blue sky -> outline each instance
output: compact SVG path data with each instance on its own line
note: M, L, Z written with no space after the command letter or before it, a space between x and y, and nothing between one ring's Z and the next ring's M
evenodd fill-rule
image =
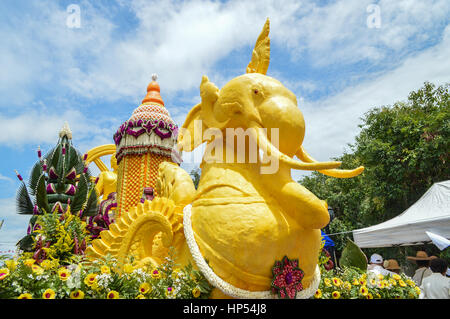
M36 159L36 150L39 144L44 152L56 143L58 131L67 120L73 132L73 144L83 152L97 145L112 143L112 136L119 125L127 119L143 98L152 73L157 73L163 99L174 120L181 126L189 109L198 102L201 76L205 74L220 87L234 77L244 73L251 56L251 51L267 16L271 21L271 63L267 75L277 78L296 94L306 122L305 149L320 161L341 155L357 134L361 116L371 108L406 99L409 92L418 88L426 81L442 84L450 79L450 2L435 0L364 1L360 0L332 1L173 1L1 1L0 6L0 124L2 131L0 138L0 218L6 220L0 232L0 242L16 242L26 231L28 217L15 214L15 195L19 184L13 169L19 170L26 180ZM73 4L80 8L80 29L67 26L68 6ZM378 9L379 28L370 27L368 21ZM185 163L183 167L189 170L199 163ZM294 179L305 173L293 172Z

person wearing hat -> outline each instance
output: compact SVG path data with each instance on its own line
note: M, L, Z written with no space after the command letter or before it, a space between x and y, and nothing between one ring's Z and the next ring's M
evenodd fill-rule
M378 274L387 275L391 273L383 267L383 258L381 255L377 254L372 254L370 258L369 264L367 268L367 270Z
M429 267L430 263L430 260L434 259L433 258L433 256L429 257L427 253L424 251L417 251L416 256L414 257L412 256L408 256L407 259L413 261L417 264L418 268L415 272L415 273L412 279L417 284L415 285L420 286L422 283L423 278L425 278L429 276L433 273Z
M400 274L400 267L398 263L395 259L388 259L390 260L385 260L383 265L385 269L391 272L398 274Z
M446 278L445 276L448 264L447 264L446 260L439 258L433 258L430 263L430 267L433 273L429 276L423 279L422 284L420 287L421 293L419 297L421 299L450 299L450 278Z

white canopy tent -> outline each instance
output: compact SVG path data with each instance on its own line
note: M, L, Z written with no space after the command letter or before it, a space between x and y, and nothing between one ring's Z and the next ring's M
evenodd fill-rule
M353 231L354 242L361 248L387 247L403 245L403 246L419 244L432 241L426 232L432 233L450 240L450 180L441 182L436 183L414 204L401 214L394 218L382 223Z

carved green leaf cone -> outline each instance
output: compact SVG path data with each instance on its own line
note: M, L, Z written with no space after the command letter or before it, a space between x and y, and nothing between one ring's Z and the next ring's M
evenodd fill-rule
M69 205L71 213L84 216L91 216L96 214L97 208L97 197L94 188L95 184L91 180L91 175L84 162L83 157L79 151L72 144L72 135L66 123L59 135L59 139L57 145L48 152L45 156L41 157L40 150L38 152L39 159L33 167L29 178L28 187L18 173L19 180L23 181L18 191L16 199L17 205L17 210L19 214L25 214L34 215L30 220L27 235L18 242L18 247L24 251L28 251L32 250L33 239L33 232L35 225L36 215L55 212L60 213L66 212Z

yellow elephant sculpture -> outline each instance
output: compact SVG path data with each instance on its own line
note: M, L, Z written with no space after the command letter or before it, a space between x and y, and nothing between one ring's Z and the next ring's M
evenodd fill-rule
M296 96L279 81L266 75L270 59L269 19L257 41L246 74L236 77L219 89L204 75L200 85L201 102L189 112L178 136L178 146L181 151L192 151L201 144L206 143L206 148L201 165L201 178L196 191L184 170L175 165L163 163L160 168L157 186L160 197L155 203L139 204L137 211L144 211L147 206L149 216L170 201L170 209L163 208L175 217L163 227L153 229L163 232L161 247L174 244L166 238L178 237L176 247L186 263L192 259L217 289L212 297L266 297L270 295L274 263L285 257L298 260L298 267L305 273L302 282L303 288L310 291L302 297L310 297L317 288L319 275L317 268L318 256L321 245L321 229L329 223L329 216L326 203L291 178L291 169L316 170L324 174L341 178L357 177L363 170L363 166L353 170L339 170L340 162L317 162L302 147L305 130L304 118L297 104ZM133 226L139 214L133 211L135 218L124 216L114 236L118 238L125 228L139 230L139 226ZM120 242L105 240L96 244L97 253L108 251L108 247L120 247ZM167 230L169 224L176 225L178 232L183 217L184 236L176 236L172 230ZM128 248L138 235L132 235L127 242ZM150 257L156 249L149 248L145 250Z

